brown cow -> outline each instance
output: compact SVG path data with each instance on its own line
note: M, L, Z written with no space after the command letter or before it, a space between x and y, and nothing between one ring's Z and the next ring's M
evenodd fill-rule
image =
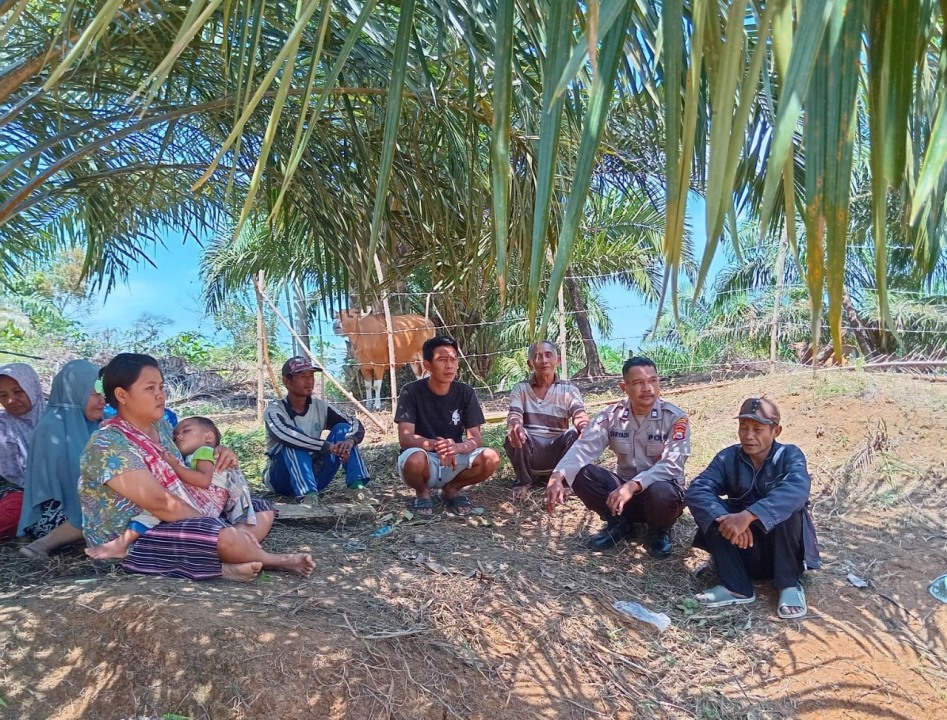
M380 396L383 375L390 369L387 328L384 314L365 314L349 309L336 313L333 327L336 334L346 336L350 343L352 353L359 365L365 383L366 407L371 404L371 391L374 386L374 409L381 409ZM420 378L423 374L422 359L422 347L425 341L435 335L435 328L430 320L419 315L392 315L393 340L396 369L409 364L416 377Z

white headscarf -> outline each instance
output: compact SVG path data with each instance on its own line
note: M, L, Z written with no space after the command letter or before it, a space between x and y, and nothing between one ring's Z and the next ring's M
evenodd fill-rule
M0 367L0 376L8 376L15 380L26 393L33 405L27 413L21 416L14 416L0 408L0 477L20 486L24 483L27 452L32 434L46 405L39 377L32 367L24 363L11 363Z

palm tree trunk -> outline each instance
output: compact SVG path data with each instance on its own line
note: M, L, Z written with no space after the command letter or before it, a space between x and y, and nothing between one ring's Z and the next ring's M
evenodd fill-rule
M581 295L577 281L571 276L567 276L564 280L565 287L569 295L576 321L582 341L586 358L586 364L583 368L573 375L573 377L599 377L605 375L605 370L598 353L596 344L593 337L591 325L588 316L587 308Z

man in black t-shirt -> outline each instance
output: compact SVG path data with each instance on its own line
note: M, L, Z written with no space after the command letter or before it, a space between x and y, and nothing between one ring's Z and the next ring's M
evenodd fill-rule
M398 461L399 474L416 495L410 506L418 515L429 516L433 511L431 489L440 487L446 508L459 515L468 515L472 509L470 501L462 492L463 488L482 482L492 475L499 465L500 457L492 448L483 448L480 427L485 421L478 398L470 386L454 380L458 366L458 347L456 341L446 336L437 336L425 342L422 352L423 366L431 375L406 385L400 395L395 420L398 425L401 454Z

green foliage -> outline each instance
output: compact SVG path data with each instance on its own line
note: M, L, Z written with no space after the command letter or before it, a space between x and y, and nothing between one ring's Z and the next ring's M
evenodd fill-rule
M161 355L179 357L184 358L189 364L201 367L207 367L211 362L213 347L201 333L184 331L177 334L161 343L159 347Z
M33 344L28 342L28 331L17 325L11 320L7 320L5 324L0 324L0 347L9 350L17 352L23 352L33 349Z
M223 432L221 443L234 451L238 458L241 469L249 482L258 485L262 483L262 477L266 462L266 436L264 427L259 427L248 431L239 431L228 429Z
M521 348L499 358L496 363L496 369L491 379L491 383L497 390L508 390L516 383L527 377L529 373L527 362L527 347Z
M662 376L672 377L707 371L713 369L721 360L726 348L713 340L702 340L688 347L675 347L670 345L657 343L649 343L642 345L640 354L645 355L654 361Z
M81 241L87 245L84 269L109 284L142 258L168 227L203 230L236 207L267 230L289 227L279 260L301 275L317 275L337 298L351 288L364 297L378 290L373 264L379 259L387 277L406 278L422 264L442 290L465 284L473 266L485 271L472 285L497 277L530 308L530 335L540 296L551 312L557 285L584 240L577 230L589 189L642 187L667 199L661 248L673 297L684 254L684 210L690 191L707 193L707 270L727 216L785 214L795 229L795 208L805 208L809 228L829 227L827 239L813 242L806 273L816 321L827 286L833 331L839 323L853 153L872 156L872 224L884 229L888 193L907 211L902 226L915 264L927 274L943 249L947 99L942 89L944 2L866 3L686 2L682 0L564 4L503 2L486 10L477 3L418 3L243 2L130 4L74 0L62 12L31 2L10 3L0 46L0 91L6 142L0 182L0 263L11 278L24 256ZM881 299L887 243L878 235L876 272ZM659 185L642 180L643 168L664 168Z
M257 354L257 322L255 304L245 292L233 292L218 301L209 304L209 309L217 331L230 340L225 353L228 360L236 360L255 362ZM264 323L267 333L269 357L273 361L278 360L284 352L276 341L277 319L268 307L264 309ZM205 265L214 261L213 254L207 254L204 260Z
M48 258L35 262L28 258L23 258L19 273L6 278L0 291L0 325L5 326L2 340L23 350L33 340L35 347L42 347L44 337L49 335L75 342L80 341L83 336L78 318L89 313L92 301L90 291L82 275L81 254L75 249L56 252Z
M612 374L620 374L623 365L628 356L620 350L606 344L602 344L598 347L600 358L607 373Z
M686 619L696 614L701 608L700 602L692 597L685 597L677 606L681 611Z
M501 457L505 457L504 442L506 437L507 431L505 423L487 423L482 428L482 432L483 446L492 448L498 452Z

